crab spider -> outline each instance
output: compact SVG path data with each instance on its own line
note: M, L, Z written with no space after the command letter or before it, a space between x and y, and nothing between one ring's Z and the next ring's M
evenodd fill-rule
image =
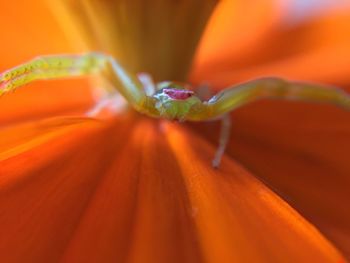
M278 78L264 78L255 80L227 88L217 94L207 101L202 101L196 93L189 89L189 85L170 81L161 82L154 85L150 78L147 74L137 75L129 72L120 65L113 57L100 53L88 53L80 55L41 56L21 65L6 71L0 75L0 95L4 94L24 85L36 80L61 78L99 73L110 81L116 89L136 111L152 117L183 121L202 121L219 119L223 122L219 146L213 161L213 166L218 167L229 138L230 124L229 112L243 105L260 99L277 98L315 102L330 103L350 109L350 96L341 90L333 88L326 88L318 85L286 81Z

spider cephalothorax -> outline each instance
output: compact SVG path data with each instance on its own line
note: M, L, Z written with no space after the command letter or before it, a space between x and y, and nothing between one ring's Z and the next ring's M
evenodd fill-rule
M187 85L183 85L179 83L166 81L168 82L162 82L157 85L158 90L153 96L157 101L155 105L161 117L173 120L177 120L181 121L184 120L193 106L202 102L197 96L195 96L193 91L187 89Z

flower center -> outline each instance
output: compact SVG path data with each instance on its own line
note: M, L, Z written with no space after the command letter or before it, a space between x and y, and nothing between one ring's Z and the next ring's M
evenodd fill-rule
M54 0L52 5L55 13L66 31L70 31L69 37L76 43L84 43L86 48L98 51L103 51L112 55L124 66L132 72L146 72L152 75L156 81L172 80L185 81L192 62L193 56L205 25L213 10L219 0L132 0L74 0Z

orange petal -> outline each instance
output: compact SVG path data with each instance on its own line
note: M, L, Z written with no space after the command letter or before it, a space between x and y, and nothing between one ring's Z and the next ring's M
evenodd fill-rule
M71 262L109 262L113 261L144 262L220 262L249 261L270 262L276 260L331 262L339 262L341 255L312 226L261 183L229 159L225 159L221 171L211 169L210 160L215 150L202 140L175 125L161 124L155 120L125 117L115 120L115 124L108 125L84 120L70 121L55 120L42 123L37 137L29 126L30 138L26 138L27 145L23 146L24 138L12 139L7 147L23 149L7 156L1 164L0 199L2 233L0 237L0 250L3 261L17 261L44 262L61 260ZM47 141L38 141L34 138L53 133ZM13 133L25 134L25 128L13 128Z
M54 118L42 121L32 122L25 124L14 125L9 128L4 128L1 130L0 153L0 160L5 160L27 151L32 148L44 143L57 137L64 135L72 130L85 125L90 126L99 122L85 118Z
M139 119L133 129L129 129L129 134L122 138L124 143L117 147L118 154L101 181L90 202L71 241L64 254L64 260L71 262L187 262L196 262L201 261L200 251L188 201L187 194L183 181L182 174L171 151L164 138L164 131L160 130L158 121Z
M312 223L350 259L350 211L348 207L350 200L350 182L349 178L350 170L349 156L350 152L350 134L349 113L331 106L277 101L267 101L248 106L233 113L234 126L227 153L241 163L265 182ZM209 124L198 127L200 134L205 134L217 145L218 133L213 133L220 128Z
M283 201L254 177L231 160L225 158L219 170L214 170L208 165L214 153L214 148L210 148L206 143L191 133L185 133L170 126L168 133L169 141L183 174L186 187L189 194L193 215L204 257L209 262L272 262L276 261L287 262L338 262L340 257L318 231Z
M198 73L195 80L205 79L217 86L223 87L239 81L265 76L279 76L293 79L326 82L340 85L350 82L349 75L347 70L350 66L350 37L344 33L350 31L350 9L346 9L341 11L337 10L320 17L314 19L308 20L302 24L293 26L287 26L281 22L280 29L270 36L270 38L264 42L257 42L253 54L243 54L240 59L235 59L224 48L221 54L223 58L226 54L226 59L219 59L213 60L204 65L200 74Z
M348 121L348 114L328 106L305 105L282 102L261 102L239 110L234 116L234 130L228 154L236 158L270 185L312 222L350 258L350 215L347 205L350 200L348 192L350 169L348 155L348 139L350 132ZM261 47L257 46L257 56L242 62L228 59L217 64L213 63L207 73L201 76L222 87L236 82L266 75L276 75L296 79L302 79L327 82L340 85L347 85L350 81L348 71L350 64L349 36L343 33L349 31L349 10L343 10L278 33L275 37ZM206 134L216 143L217 138L210 126ZM203 127L199 131L205 133Z
M52 117L61 115L75 115L81 116L95 104L90 88L86 80L60 80L58 81L51 81L31 84L21 88L13 93L4 95L0 99L0 122L2 125L37 119L41 119L45 117Z
M285 14L286 10L280 1L272 0L258 0L253 3L251 1L233 0L229 0L220 2L205 32L198 50L191 78L200 83L208 80L206 75L212 76L212 70L216 72L212 65L220 65L224 62L231 62L236 61L242 57L245 57L256 49L257 45L266 41L270 34L275 28Z
M118 150L118 142L125 141L126 133L130 127L130 122L124 122L124 126L119 128L119 133L100 122L85 120L57 119L26 126L19 126L7 131L0 131L1 137L10 137L7 143L3 141L1 146L2 150L0 189L0 219L1 223L0 250L2 261L7 262L46 262L59 261L63 253L74 233L101 179ZM110 131L114 131L111 137Z
M6 1L0 1L1 16L0 18L2 34L1 33L0 64L0 71L6 69L9 65L13 66L35 56L54 53L64 53L71 52L72 49L60 28L53 17L48 7L41 1L21 1L20 5Z

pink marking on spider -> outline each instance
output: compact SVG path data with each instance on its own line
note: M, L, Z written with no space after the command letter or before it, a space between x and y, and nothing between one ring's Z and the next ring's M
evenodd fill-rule
M180 100L185 100L190 97L194 94L194 92L189 90L176 89L170 88L164 88L163 90L165 94L169 96L171 99Z

